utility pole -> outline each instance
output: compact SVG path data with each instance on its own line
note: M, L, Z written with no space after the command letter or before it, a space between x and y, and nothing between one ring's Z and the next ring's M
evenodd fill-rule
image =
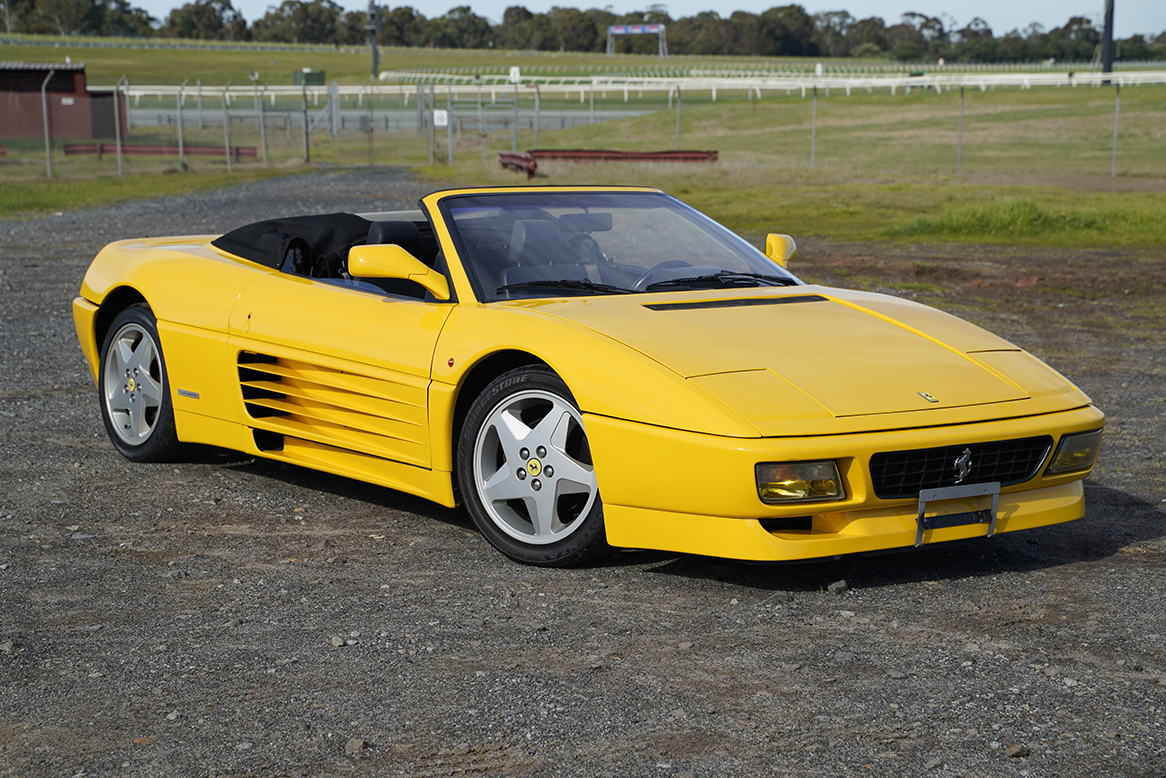
M377 79L379 74L379 55L377 45L377 34L380 27L379 12L374 0L369 0L368 15L366 24L366 28L369 32L371 55L371 74L373 79Z
M1113 68L1113 30L1114 0L1106 0L1105 7L1104 25L1101 56L1102 60L1102 73L1111 73Z

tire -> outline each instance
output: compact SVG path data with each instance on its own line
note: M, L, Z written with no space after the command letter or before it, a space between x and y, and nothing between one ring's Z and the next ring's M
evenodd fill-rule
M489 384L471 407L460 433L457 468L466 507L476 527L493 546L515 561L536 566L563 567L587 563L608 552L600 497L580 410L564 382L548 368L531 366L510 371Z
M114 318L101 350L98 387L101 412L106 431L115 448L126 458L138 462L156 462L173 461L181 456L183 447L178 440L165 365L155 318L148 306L139 304L125 309Z

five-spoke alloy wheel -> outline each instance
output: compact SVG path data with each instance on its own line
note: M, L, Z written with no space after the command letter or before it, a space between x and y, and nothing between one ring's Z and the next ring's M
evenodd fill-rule
M154 317L149 308L143 305L134 305L120 312L112 323L102 349L99 386L102 416L110 439L121 454L134 461L165 461L172 458L179 449L164 362Z
M532 366L509 371L488 386L471 407L462 430L458 453L458 477L469 512L479 530L496 548L517 561L543 566L565 566L589 561L607 551L600 497L581 414L565 383L548 368Z

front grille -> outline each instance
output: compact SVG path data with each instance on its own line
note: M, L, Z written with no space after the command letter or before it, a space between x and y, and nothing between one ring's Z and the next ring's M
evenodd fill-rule
M880 499L916 498L922 489L956 486L959 476L954 462L967 451L971 451L971 469L967 476L959 480L959 484L972 484L999 481L1002 486L1023 483L1034 476L1047 456L1052 444L1052 438L1047 435L1022 439L953 445L926 449L877 453L871 457L870 469L875 492Z

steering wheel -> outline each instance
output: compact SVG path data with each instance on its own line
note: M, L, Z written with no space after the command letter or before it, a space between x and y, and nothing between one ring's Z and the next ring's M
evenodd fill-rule
M693 267L693 265L687 261L674 259L661 262L653 266L640 275L632 285L632 289L636 291L644 291L650 283L653 276L658 270L670 268L689 267Z

